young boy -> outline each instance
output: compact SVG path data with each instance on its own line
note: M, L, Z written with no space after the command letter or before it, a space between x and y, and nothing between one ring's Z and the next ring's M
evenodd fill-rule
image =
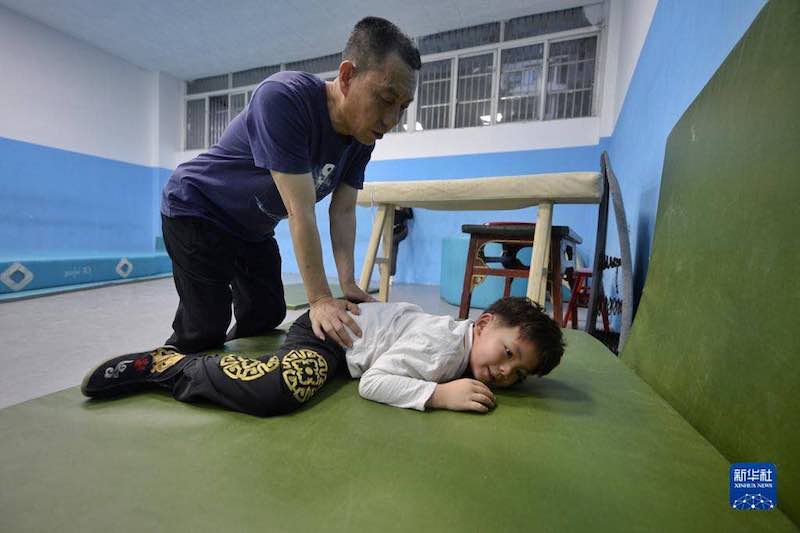
M345 368L351 377L360 378L359 391L362 397L395 406L423 411L428 408L486 412L495 406L495 398L489 387L506 387L523 380L529 375L544 376L560 363L564 348L562 333L555 321L544 313L539 305L525 298L509 297L496 301L475 321L456 321L448 316L434 316L411 303L361 303L359 315L352 315L364 334L346 350L330 338L323 340L314 335L307 312L294 322L277 353L256 359L224 354L199 356L184 355L167 346L154 351L116 357L101 364L86 376L81 387L83 394L90 397L107 397L157 386L169 389L176 399L188 402L209 401L231 409L259 416L268 416L287 413L301 407L339 368Z

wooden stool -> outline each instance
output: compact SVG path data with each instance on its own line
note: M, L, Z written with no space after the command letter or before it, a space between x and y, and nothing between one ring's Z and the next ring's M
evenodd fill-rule
M469 311L472 293L475 287L484 281L486 276L505 276L504 296L508 296L513 278L529 278L529 267L521 263L516 257L520 249L533 246L536 224L499 222L480 225L462 225L462 231L471 235L470 239L459 313L459 319L467 318ZM581 238L566 226L552 226L550 238L550 259L548 269L554 318L560 325L562 312L561 281L563 274L562 259L566 253L570 260L574 261L576 245L582 242ZM487 257L484 252L485 245L491 242L502 244L502 257ZM501 263L502 268L489 268L486 263Z
M592 277L592 269L586 268L580 268L573 271L570 284L571 290L571 294L566 313L561 324L565 328L571 319L572 325L572 329L577 329L578 315L578 306L588 307L589 291L587 280ZM599 294L599 305L605 333L610 331L608 311L605 302L602 286L598 286ZM581 300L585 300L586 304L581 304Z

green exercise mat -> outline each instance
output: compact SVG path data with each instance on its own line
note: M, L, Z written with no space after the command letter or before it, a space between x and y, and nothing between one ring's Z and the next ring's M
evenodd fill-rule
M308 301L304 285L301 283L295 283L291 284L284 284L284 295L287 309L292 310L302 309L308 307ZM343 295L341 288L335 284L331 284L330 287L332 294L334 298L341 298ZM368 292L372 294L377 293L379 289L371 287Z
M168 531L346 531L562 531L663 531L702 532L796 531L781 512L745 513L727 509L728 462L649 387L598 342L583 332L567 331L569 346L563 362L548 378L530 380L521 388L497 392L498 408L487 415L437 411L424 413L390 407L359 398L356 380L340 378L327 385L306 407L288 416L260 419L211 406L183 404L158 391L107 401L85 400L76 387L0 411L0 528L4 531L79 531L83 532ZM235 341L228 348L242 354L264 353L276 348L279 336Z

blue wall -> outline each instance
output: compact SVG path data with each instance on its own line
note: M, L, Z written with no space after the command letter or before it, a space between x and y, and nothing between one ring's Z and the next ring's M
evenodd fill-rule
M604 139L599 145L567 148L456 156L374 161L367 166L366 180L373 181L450 179L551 172L599 170L600 154L607 144ZM489 221L533 221L536 217L536 208L526 210L445 212L416 209L407 239L400 244L396 281L406 283L439 284L441 264L441 246L443 238L461 234L461 224L479 224ZM597 206L583 205L559 205L554 208L554 224L570 225L583 239L583 256L590 257L595 238ZM369 208L357 208L357 237L355 259L357 281L369 239L374 213ZM326 272L335 277L336 271L328 235L329 221L327 213L329 202L325 201L318 206L317 215L323 247ZM276 233L283 256L285 270L296 272L288 224L281 223Z
M107 256L125 254L152 253L154 249L154 195L168 170L133 164L8 139L0 137L0 260L22 260L31 258Z
M700 2L681 0L660 0L657 6L609 146L609 154L616 174L621 183L631 235L634 258L635 289L638 298L644 284L650 255L667 137L674 125L748 28L766 0L704 0ZM615 227L610 229L609 248L614 254L619 248Z
M702 2L661 0L657 7L613 135L594 146L529 151L381 161L371 162L367 170L368 180L434 179L598 169L600 153L607 149L623 189L634 248L636 288L639 293L644 282L651 245L666 141L670 130L752 22L765 0L709 0ZM0 259L118 255L153 252L155 239L160 233L159 203L161 189L171 170L131 164L0 138ZM505 212L466 212L452 213L417 210L408 239L401 244L396 281L439 284L442 237L460 234L460 224L500 220L533 220L536 209ZM594 245L596 206L556 206L555 224L569 225L583 237L582 255L590 258ZM356 253L356 278L366 249L373 212L359 208ZM327 273L336 275L328 236L327 201L318 210ZM277 233L287 271L297 271L287 224L281 223ZM609 236L609 253L617 253L618 245L613 224Z

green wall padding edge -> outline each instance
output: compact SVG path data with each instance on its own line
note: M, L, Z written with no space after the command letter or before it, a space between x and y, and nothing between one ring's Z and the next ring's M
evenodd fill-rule
M757 461L776 463L778 472L778 506L796 523L800 523L800 415L800 359L798 355L797 312L800 307L797 201L800 197L800 71L796 63L800 53L800 1L774 0L767 5L675 127L667 145L649 274L631 337L621 357L732 462Z

